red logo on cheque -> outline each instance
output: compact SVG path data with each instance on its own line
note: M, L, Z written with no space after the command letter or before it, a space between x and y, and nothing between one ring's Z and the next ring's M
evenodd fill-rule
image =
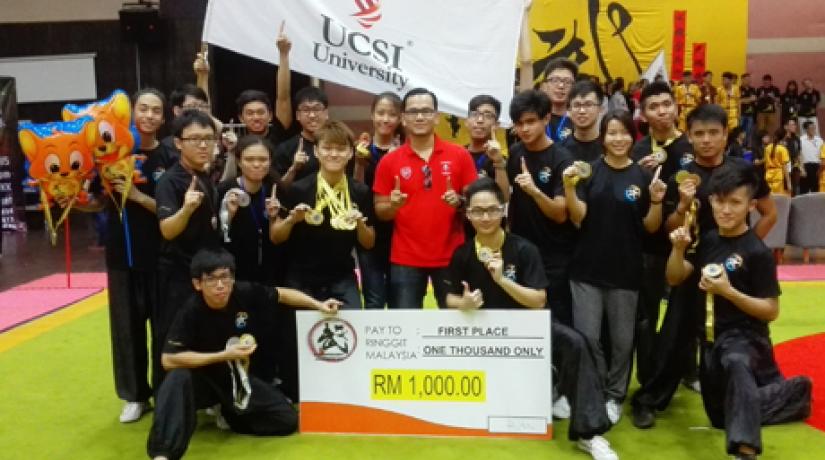
M355 3L359 11L352 14L363 28L369 29L382 18L380 11L380 0L355 0Z
M317 322L310 330L307 338L309 347L317 359L328 361L342 361L351 356L355 349L357 344L357 335L355 330L350 323L344 320L336 318L326 318Z

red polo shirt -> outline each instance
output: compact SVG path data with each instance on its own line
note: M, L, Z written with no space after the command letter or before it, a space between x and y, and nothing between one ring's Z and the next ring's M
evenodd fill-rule
M401 191L408 195L407 201L396 213L391 245L391 263L416 267L448 267L453 251L465 241L462 218L458 211L444 202L441 197L447 191L447 177L450 177L453 188L459 193L468 185L477 179L477 173L471 155L463 148L435 137L433 152L426 163L411 147L409 141L397 149L385 155L378 164L373 189L376 195L389 196L395 185L395 177L400 177Z

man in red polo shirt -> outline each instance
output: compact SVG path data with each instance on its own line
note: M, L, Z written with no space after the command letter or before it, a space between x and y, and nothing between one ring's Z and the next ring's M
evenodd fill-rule
M444 309L447 290L444 282L452 252L465 241L461 214L457 210L461 204L460 192L477 178L475 166L469 153L463 147L440 140L434 133L438 113L437 98L431 91L417 87L406 94L402 103L402 122L407 134L407 143L382 158L377 167L374 184L376 215L380 220L395 222L391 245L390 293L388 301L389 308L422 308L428 279L431 278L438 306Z

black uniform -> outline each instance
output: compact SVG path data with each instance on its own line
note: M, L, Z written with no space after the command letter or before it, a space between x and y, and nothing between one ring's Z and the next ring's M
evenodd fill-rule
M691 305L695 305L699 296L698 279L694 273L694 278L687 280L679 286L672 289L668 301L668 307L655 343L652 372L647 381L634 395L632 401L633 405L664 410L668 405L690 363L695 362L695 344L697 335L698 313ZM714 168L703 167L694 162L686 165L687 172L698 174L702 182L697 188L695 198L699 200L697 220L699 228L699 241L697 249L701 249L702 242L706 233L716 228L709 199L708 183ZM678 186L674 176L668 182L668 188L664 203L663 216L669 216L677 207L679 200ZM753 165L742 158L726 156L717 168L723 165L747 169L756 174ZM768 196L770 192L762 174L754 197L758 199Z
M372 249L368 250L358 247L358 261L361 277L361 284L364 301L364 307L368 309L384 309L386 303L389 290L390 253L393 225L392 221L384 221L376 219L369 222L375 229L375 244ZM390 150L379 148L372 143L369 147L371 155L364 174L364 183L371 192L374 183L375 173L379 161Z
M572 408L568 434L569 440L588 439L609 431L610 423L605 412L604 389L590 350L584 337L573 329L554 320L551 325L552 357L554 368L558 370L559 391L569 399ZM449 292L460 296L463 291L462 281L467 281L471 290L480 289L484 300L483 308L513 309L524 308L494 282L486 268L478 259L475 248L475 240L467 241L454 252L448 270ZM523 286L535 289L545 289L548 285L539 251L533 243L517 235L507 233L501 249L504 276Z
M162 239L158 263L158 298L157 307L153 313L154 320L153 343L158 345L153 349L154 367L153 382L157 390L163 373L160 363L160 345L164 343L166 334L179 309L194 292L189 274L190 260L199 249L219 246L217 193L206 172L197 173L197 190L203 192L204 196L200 205L192 214L184 231L172 240ZM157 217L159 221L172 216L182 207L185 195L192 181L192 172L186 170L179 161L163 175L157 185L156 195Z
M226 361L192 369L181 368L170 371L157 394L155 415L147 444L147 451L150 457L164 455L172 459L182 458L197 424L196 410L220 403L222 414L233 431L244 434L259 435L288 435L297 429L298 416L289 400L275 387L259 379L254 372L255 352L251 357L253 364L249 377L251 392L248 404L242 408L237 404L235 386L240 386L235 368L231 368ZM276 289L252 283L236 282L226 308L218 310L210 308L200 296L193 296L181 310L169 332L164 348L164 353L174 354L189 351L204 353L212 353L224 350L230 338L249 333L258 338L262 333L259 328L260 316L270 310L278 308L278 294Z
M305 177L316 174L319 169L319 164L315 154L315 143L305 138L300 134L298 134L278 144L273 155L274 160L272 166L274 173L273 177L280 178L284 176L292 165L299 144L299 140L303 138L303 150L308 155L308 160L303 166L294 176L293 183Z
M643 246L643 274L637 311L636 355L637 363L637 379L642 386L651 373L654 342L659 316L661 299L666 295L665 265L670 248L669 240L665 225L662 225L655 234L645 234ZM656 144L657 150L662 149L667 157L662 166L660 177L665 182L677 172L693 161L693 149L686 135L682 134L671 141ZM635 162L653 153L653 141L650 136L646 136L635 144L631 155Z
M521 161L523 157L536 185L542 193L551 198L563 195L562 173L572 162L569 151L555 144L539 152L528 151L520 141L511 147L507 165L508 178L513 187L509 205L508 216L511 232L525 238L537 246L541 255L549 283L548 292L548 303L553 312L554 317L566 325L572 325L572 303L569 285L568 269L576 236L576 229L568 219L562 223L555 222L543 213L534 199L525 193L515 182L515 177L522 173Z
M146 376L149 363L146 342L146 323L157 304L157 275L158 251L161 239L156 214L132 201L127 201L123 214L119 215L112 199L120 200L120 195L114 192L114 198L100 195L106 203L107 221L106 261L113 364L116 390L119 398L131 402L146 402L152 394ZM140 166L140 170L146 181L132 186L146 195L154 198L156 185L167 169L177 163L178 155L159 143L155 149L139 152L147 157ZM98 180L93 186L98 192L102 191Z
M564 139L560 145L570 152L573 161L584 161L588 163L591 163L601 158L604 153L604 147L598 138L591 141L581 141L576 139L574 134Z
M774 359L768 324L749 315L721 296L714 296L714 336L712 342L706 337L702 344L701 369L702 396L706 412L714 427L725 428L728 454L736 454L741 444L752 447L760 454L762 450L760 425L773 424L805 419L810 413L812 383L808 377L801 376L786 380L781 374ZM744 294L759 298L777 298L780 294L772 252L749 228L744 234L734 237L722 237L716 229L708 232L694 261L694 272L700 272L702 267L710 263L722 264L733 287ZM702 312L700 324L704 324L704 301L693 307Z

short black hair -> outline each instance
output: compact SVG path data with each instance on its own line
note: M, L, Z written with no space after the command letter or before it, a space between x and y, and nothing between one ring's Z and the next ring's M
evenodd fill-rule
M204 102L209 102L208 97L204 90L194 84L188 83L178 87L171 92L169 100L172 107L182 107L183 104L187 96L189 96Z
M501 205L506 203L502 190L494 180L488 177L481 177L467 186L464 192L465 203L469 204L472 197L478 193L485 192L493 193Z
M640 106L643 110L647 99L653 96L657 96L662 94L666 94L670 95L671 99L676 100L672 89L670 85L664 81L654 81L646 86L640 93Z
M723 128L727 129L728 123L728 118L727 113L724 108L716 104L703 104L689 112L687 116L687 127L689 131L693 123L697 121L702 122L717 122L721 124Z
M149 94L154 96L158 98L161 102L162 106L162 110L165 110L167 104L165 95L159 90L151 87L147 87L139 90L133 94L132 99L132 106L136 105L137 101L141 96Z
M705 76L712 75L712 71L708 71L710 70L703 72L703 76Z
M740 78L750 77L751 75L750 73L746 72L742 74L741 74Z
M262 145L269 153L270 161L272 161L275 148L267 138L256 134L247 134L240 138L237 143L234 150L238 158L240 159L244 151L248 148L255 145Z
M565 69L571 72L575 80L578 75L579 69L577 64L571 60L564 58L554 58L548 62L543 72L544 80L554 71L558 69Z
M615 109L607 112L604 116L601 121L599 137L600 144L604 144L608 123L614 120L619 121L630 135L632 140L631 150L637 136L637 130L632 115L628 110L622 109Z
M729 79L733 79L736 77L734 73L727 71L722 73L722 78Z
M321 88L313 86L307 86L297 91L295 94L293 102L294 109L297 110L300 104L306 102L320 102L326 109L328 106L328 98L325 92Z
M190 126L195 125L199 125L203 127L210 128L217 134L217 129L211 116L199 110L193 109L186 109L172 122L172 130L174 137L181 138L183 131Z
M604 92L601 86L589 79L585 80L581 80L575 83L570 92L568 98L568 106L572 100L577 97L585 97L593 92L596 95L597 101L600 105L604 99Z
M421 95L428 95L432 98L433 102L433 106L434 110L438 111L438 100L436 96L433 92L425 88L420 87L412 89L405 94L402 101L402 111L405 111L407 106L406 105L409 99L414 96Z
M803 123L803 130L807 130L810 126L814 126L814 123L811 121L807 121Z
M519 121L523 114L528 113L535 113L539 119L545 118L550 111L551 103L549 97L543 91L531 89L532 90L526 90L516 94L512 99L509 110L510 118L514 123Z
M692 71L688 70L684 70L682 74L684 76L691 76L693 75Z
M268 95L262 91L253 89L249 89L241 92L236 100L237 114L242 114L244 106L252 102L260 102L264 104L270 112L271 110L271 103Z
M764 74L762 78L762 80L771 80L772 82L772 78L771 74Z
M714 170L708 183L708 190L711 195L724 196L730 194L740 187L746 186L749 198L754 198L758 184L758 177L753 168L737 165L724 164Z
M205 275L210 274L219 269L228 269L234 275L236 268L234 257L232 254L222 247L215 247L213 248L205 248L201 249L194 255L190 264L190 277L193 279L200 279Z
M497 121L501 112L501 102L493 96L483 94L474 96L469 102L468 107L468 113L477 110L479 106L486 104L492 105L495 111L496 115L496 119Z

